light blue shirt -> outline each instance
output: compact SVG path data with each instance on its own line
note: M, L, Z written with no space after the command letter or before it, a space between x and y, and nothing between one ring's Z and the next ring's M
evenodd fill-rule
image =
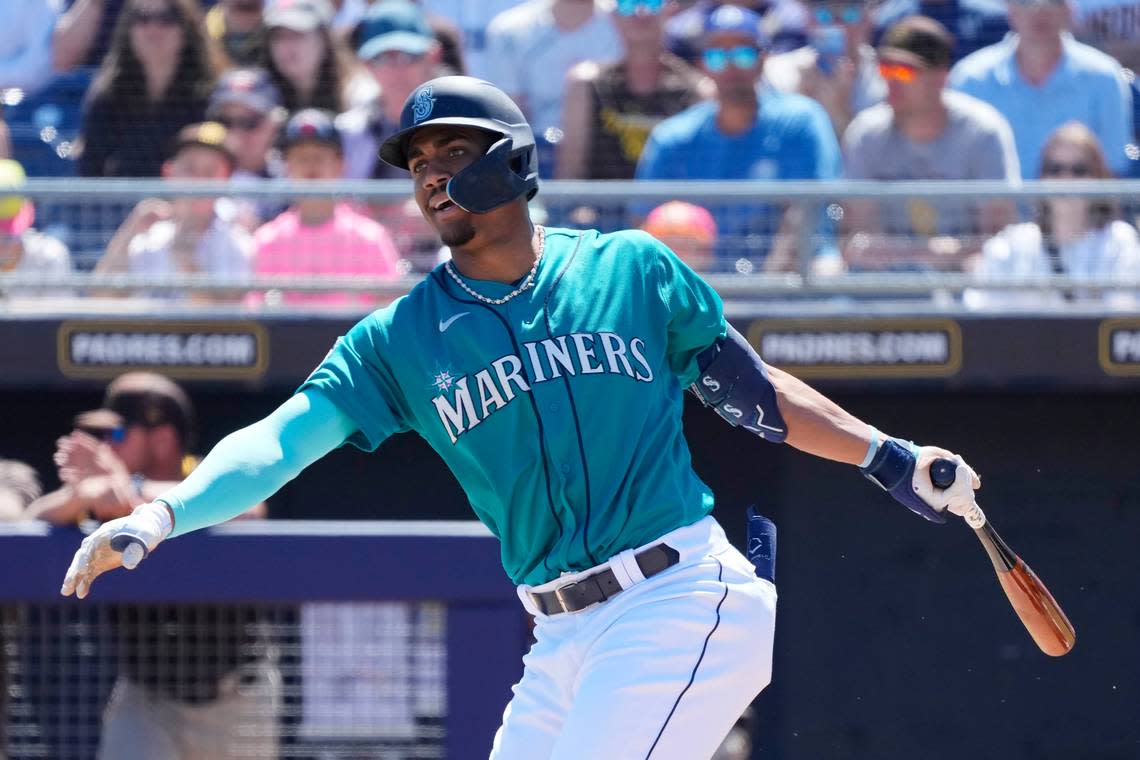
M760 98L756 122L746 131L738 135L725 135L716 124L717 104L713 102L699 103L659 123L651 132L636 169L636 178L658 180L716 179L735 180L823 180L837 178L841 173L841 156L834 130L825 110L816 101L797 94L765 90ZM720 204L710 208L717 223L719 238L716 252L725 259L764 253L766 241L779 227L783 210L770 203ZM634 212L643 215L649 210L635 205Z
M1016 63L1017 34L1010 34L1001 42L982 49L960 61L950 72L950 86L989 103L1005 116L1013 130L1023 178L1032 179L1039 176L1042 149L1050 133L1065 122L1076 120L1088 126L1099 139L1109 167L1117 174L1127 172L1129 162L1125 149L1132 137L1132 98L1120 65L1111 57L1077 41L1067 34L1063 38L1063 56L1056 70L1038 87L1025 81Z

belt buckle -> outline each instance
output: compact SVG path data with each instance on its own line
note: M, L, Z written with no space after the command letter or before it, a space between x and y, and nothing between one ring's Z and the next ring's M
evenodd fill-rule
M574 581L554 589L554 594L561 607L563 612L577 611L571 609L564 594L569 589L578 585L579 581Z

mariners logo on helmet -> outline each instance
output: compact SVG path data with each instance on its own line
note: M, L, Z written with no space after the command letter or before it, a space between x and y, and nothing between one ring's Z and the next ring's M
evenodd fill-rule
M434 107L435 100L432 96L432 86L429 85L416 92L413 108L414 123L417 124L429 117Z
M474 129L490 134L492 140L481 156L448 179L446 191L450 200L469 213L482 214L524 196L529 200L538 191L538 160L534 135L521 110L507 95L489 82L466 76L444 76L425 82L408 96L400 113L400 130L387 138L380 147L379 157L389 165L408 170L408 151L415 133L429 126Z

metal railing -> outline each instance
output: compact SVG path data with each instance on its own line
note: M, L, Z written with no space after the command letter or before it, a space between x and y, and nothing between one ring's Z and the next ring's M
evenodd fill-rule
M844 204L857 200L904 204L917 201L975 203L981 200L1005 200L1018 205L1024 218L1031 203L1055 197L1109 200L1123 210L1128 221L1140 204L1140 181L1122 181L1027 181L1016 185L995 181L820 182L800 181L550 181L541 183L539 215L560 226L587 226L601 218L603 229L633 226L643 210L668 200L684 200L715 209L775 209L755 233L738 241L746 265L733 272L708 271L705 278L727 299L852 296L928 296L933 293L958 294L975 287L1042 293L1077 289L1107 292L1140 291L1140 277L1099 276L1078 278L1065 274L981 280L962 271L843 271L843 267L817 268L823 246L839 254L838 240L858 230L843 230ZM229 183L114 179L31 179L21 192L36 203L45 231L70 228L70 235L82 243L73 247L74 270L66 274L0 272L0 297L66 291L71 295L144 290L158 297L191 291L233 297L249 291L284 291L304 294L349 293L389 298L404 294L422 279L423 272L407 266L397 279L350 275L273 274L221 275L204 272L185 274L96 273L89 271L129 207L143 198L223 197L248 202L279 202L301 197L334 198L391 207L407 202L412 184L401 180L363 180L301 183L285 181ZM761 265L767 246L783 232L776 230L778 218L786 208L798 208L802 219L821 219L821 224L801 224L794 237L794 271L764 272ZM580 225L574 211L584 207L602 211Z

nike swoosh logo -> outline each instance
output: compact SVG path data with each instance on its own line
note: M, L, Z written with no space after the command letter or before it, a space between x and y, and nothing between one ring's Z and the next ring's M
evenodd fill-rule
M439 332L442 333L446 331L454 322L460 318L469 314L469 312L460 312L445 320L441 320L439 323Z

